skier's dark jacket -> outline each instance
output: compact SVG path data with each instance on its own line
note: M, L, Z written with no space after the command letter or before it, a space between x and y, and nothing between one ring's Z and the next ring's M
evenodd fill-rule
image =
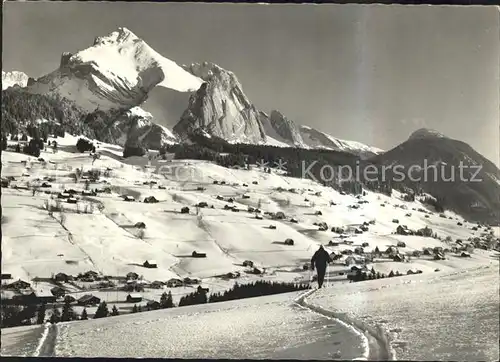
M326 269L326 264L330 261L330 257L328 253L324 248L319 248L314 254L311 260L311 267L313 270L315 266L318 269Z

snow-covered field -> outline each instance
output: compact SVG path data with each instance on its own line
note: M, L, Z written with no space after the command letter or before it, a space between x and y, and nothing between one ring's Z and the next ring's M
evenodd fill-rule
M29 282L35 277L48 278L59 272L75 275L91 270L110 276L123 276L133 271L147 281L166 281L172 278L197 277L211 292L229 289L236 280L219 278L221 274L237 271L241 273L238 283L260 279L294 281L309 280L310 272L301 270L321 243L330 251L352 250L368 242L367 252L377 247L382 251L402 241L407 245L398 251L408 255L425 247L452 248L457 240L481 235L485 230L475 231L457 215L446 211L446 218L417 211L426 207L418 202L404 202L396 191L391 197L369 192L361 200L306 180L265 173L255 167L251 170L227 169L208 162L193 160L175 160L171 162L135 157L122 160L119 146L100 144L101 158L92 163L90 155L75 152L76 137L69 136L57 139L61 149L56 153L45 149L40 156L47 162L39 162L33 157L8 151L2 152L2 177L14 176L10 188L2 188L2 272ZM360 319L379 324L382 318L393 328L402 328L401 337L407 346L397 353L398 357L430 359L434 353L438 359L462 358L462 345L470 345L480 359L489 359L498 348L485 346L499 329L489 328L481 338L481 325L493 322L491 302L495 289L498 303L498 274L483 274L498 267L498 252L475 249L468 259L448 252L446 260L434 260L430 257L412 257L407 263L378 258L367 266L381 273L421 269L419 275L349 284L338 283L309 297L309 302L334 311L349 312ZM262 350L252 350L241 336L244 330L249 341L284 347L287 333L308 329L296 320L297 309L290 309L289 297L283 296L281 302L259 310L258 302L238 301L226 312L215 312L220 305L183 308L109 318L105 320L73 323L61 327L56 350L59 355L89 356L99 351L99 356L170 356L181 357L238 356L242 358L273 356L270 345L261 344ZM50 214L44 207L44 202L55 203L45 191L61 192L65 189L84 190L84 179L75 184L72 175L76 168L109 170L107 174L89 188L111 188L112 192L80 197L77 205L63 202L64 212ZM347 229L348 245L333 231L321 231L312 223L325 222L330 226L353 228L373 220L368 231L358 235ZM441 239L392 234L398 225L393 219L413 230L429 226ZM193 291L193 287L148 289L143 294L144 301L159 299L161 293L171 290L176 302L182 295ZM349 269L344 256L330 267L328 282L344 280ZM91 291L94 295L109 302L124 302L125 292ZM35 196L31 190L12 186L32 186L49 176L55 178L50 188L41 188ZM247 259L266 272L263 276L248 274L242 264ZM114 342L122 344L130 334L130 349L142 345L140 353L123 347L119 353ZM285 220L274 220L263 213L280 211L286 215ZM262 221L246 210L250 206L262 209ZM155 259L159 268L143 268L142 262ZM318 356L300 349L307 358L332 358L327 354ZM159 349L152 348L165 335L169 343ZM34 290L50 288L50 283L33 283ZM359 351L342 350L342 356L357 357ZM207 253L207 258L191 258L192 251ZM128 202L119 197L124 194L135 196L136 202ZM133 226L138 222L147 224L143 234ZM142 200L152 195L160 202L149 204ZM193 205L204 201L210 206L198 210ZM239 212L224 209L224 205L235 205ZM287 237L294 240L294 246L282 244ZM165 326L164 319L174 318L177 322ZM93 205L91 213L83 213L85 205ZM86 291L67 291L77 297ZM325 246L330 241L338 242L339 246ZM151 180L157 181L152 187L143 183ZM189 214L179 212L186 206L190 208ZM190 340L188 335L196 335L200 340ZM188 332L183 332L182 326L191 326ZM117 303L118 308L131 306ZM2 330L2 352L5 339ZM255 335L262 328L265 334ZM148 340L153 333L159 337ZM289 222L292 216L298 223Z

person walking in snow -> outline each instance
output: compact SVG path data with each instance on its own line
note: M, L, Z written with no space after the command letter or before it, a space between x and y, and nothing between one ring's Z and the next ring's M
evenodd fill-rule
M318 278L318 287L321 288L323 284L327 265L330 261L330 257L327 251L321 245L317 251L314 254L311 260L311 269L313 270L316 268Z

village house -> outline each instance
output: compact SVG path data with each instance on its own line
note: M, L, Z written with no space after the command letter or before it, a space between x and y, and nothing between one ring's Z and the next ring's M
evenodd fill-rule
M6 289L23 290L31 287L31 284L20 279L18 280L5 286Z
M101 300L97 297L91 294L87 294L78 299L78 305L83 306L90 306L99 304Z
M149 268L157 268L157 262L154 260L146 260L143 264L144 267Z
M66 283L69 281L73 280L73 277L64 273L60 272L61 273L58 273L53 277L54 281L62 283Z
M129 280L137 280L139 277L140 276L136 273L134 272L130 272L126 274L126 279Z
M171 288L183 286L183 281L179 279L173 278L167 281L167 287Z
M131 293L127 295L126 300L128 303L132 303L141 302L142 300L142 296L138 293Z
M40 290L35 290L34 294L39 304L40 303L44 303L42 304L49 303L53 303L56 301L57 297L52 294L51 290L46 289L42 289Z

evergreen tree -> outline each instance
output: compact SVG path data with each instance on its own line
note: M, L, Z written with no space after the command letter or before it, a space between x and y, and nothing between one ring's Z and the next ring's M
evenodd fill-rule
M63 322L70 321L75 319L75 314L73 309L68 299L66 299L64 303L62 311L61 320Z
M7 139L5 135L5 133L2 137L2 150L6 150L7 148L8 142L7 144Z
M46 308L45 304L41 304L38 309L37 312L37 319L36 323L38 324L42 324L45 322L46 312Z
M108 317L109 313L109 311L107 305L105 301L104 301L100 303L97 309L95 314L94 319Z
M61 319L61 315L59 310L55 305L52 310L52 314L50 318L50 323L55 324L53 323L58 323Z
M118 316L119 314L119 312L116 306L117 305L113 305L112 312L111 311L111 316Z
M135 303L132 309L132 313L137 313L138 312L138 308L136 304Z
M80 317L80 320L88 320L88 315L86 309L87 308L84 308Z
M173 299L171 291L169 291L167 295L166 308L173 308L175 306L173 302Z

